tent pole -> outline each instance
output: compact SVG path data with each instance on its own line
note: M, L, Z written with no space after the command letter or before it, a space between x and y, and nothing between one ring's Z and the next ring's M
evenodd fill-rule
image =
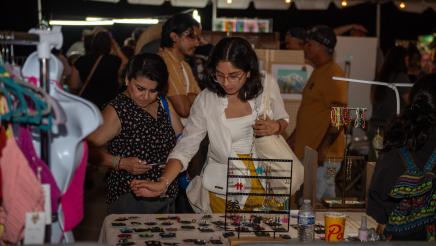
M212 4L212 26L211 30L214 31L215 31L215 26L217 14L217 0L211 0Z
M380 46L380 39L381 23L381 5L380 1L377 1L376 18L376 34L378 45L379 48Z
M39 0L37 1L38 5L38 23L39 27L42 27L42 7L41 0Z

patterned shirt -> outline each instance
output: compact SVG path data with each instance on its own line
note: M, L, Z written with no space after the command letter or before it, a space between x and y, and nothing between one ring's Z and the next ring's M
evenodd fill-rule
M136 157L148 163L165 163L168 156L176 143L175 133L172 127L169 116L162 107L160 101L156 119L147 112L134 103L132 99L122 93L109 103L116 111L121 122L121 132L108 143L108 152L113 155L122 157ZM107 196L105 201L109 204L117 200L122 195L131 191L129 184L132 179L142 179L156 181L162 174L163 169L157 166L153 166L150 170L143 174L139 175L133 175L124 170L117 171L111 169L106 176L105 187ZM169 185L166 194L170 197L175 197L178 190L176 183L174 182ZM150 198L141 198L145 200Z

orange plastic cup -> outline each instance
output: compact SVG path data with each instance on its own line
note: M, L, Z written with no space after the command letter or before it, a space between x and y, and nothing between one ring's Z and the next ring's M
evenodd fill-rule
M346 215L342 213L334 212L330 212L325 215L325 241L329 241L331 242L344 240L345 223L346 219Z

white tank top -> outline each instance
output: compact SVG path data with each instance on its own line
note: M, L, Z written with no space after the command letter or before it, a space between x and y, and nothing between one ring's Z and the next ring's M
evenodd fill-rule
M251 149L254 138L253 137L253 130L252 126L256 118L256 115L253 110L253 113L249 115L241 117L236 118L224 119L224 125L230 130L232 141L232 152L243 154L247 154L251 153Z

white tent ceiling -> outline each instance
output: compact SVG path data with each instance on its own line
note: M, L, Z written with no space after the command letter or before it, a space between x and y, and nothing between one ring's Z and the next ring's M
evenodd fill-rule
M284 10L289 8L289 4L284 1L286 0L232 0L231 3L227 3L227 0L215 0L217 4L217 8L226 9L247 9L252 1L256 9ZM127 2L131 4L154 5L161 5L168 1L174 6L181 7L203 8L210 2L214 0L127 0ZM305 10L312 9L322 10L327 8L332 3L339 7L341 6L341 0L292 0L292 3L295 4L296 8ZM401 10L411 12L420 13L429 8L436 10L436 0L405 0L406 8ZM373 2L384 2L393 1L398 7L401 1L399 0L348 0L348 6L358 5L368 1ZM120 0L91 0L94 1L98 1L116 3Z

